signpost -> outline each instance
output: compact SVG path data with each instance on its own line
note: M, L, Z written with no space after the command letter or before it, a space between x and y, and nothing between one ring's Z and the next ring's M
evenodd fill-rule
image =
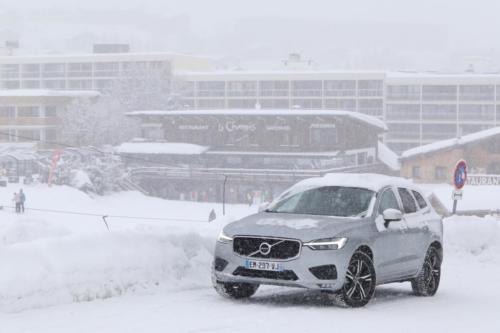
M453 177L453 181L455 188L452 194L453 204L453 214L457 213L456 212L457 206L457 201L462 199L463 195L463 191L462 190L467 180L467 165L465 160L461 160L457 162L457 163L454 169Z

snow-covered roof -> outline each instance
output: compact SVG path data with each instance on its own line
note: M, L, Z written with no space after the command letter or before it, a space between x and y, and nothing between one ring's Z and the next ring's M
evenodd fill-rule
M387 126L383 121L375 117L352 111L336 110L320 110L298 109L216 109L214 110L175 110L171 111L165 110L149 110L128 112L127 115L132 116L199 116L203 115L208 116L215 116L219 115L226 116L310 116L340 116L350 118L378 128L386 132Z
M201 154L208 150L209 147L186 143L158 142L128 142L120 145L121 146L116 147L116 151L121 154L168 154L191 155L196 155Z
M96 97L100 95L99 91L87 90L55 90L33 89L9 89L5 90L0 90L0 97L71 97L69 98L78 97Z
M454 148L484 140L496 136L500 135L500 127L496 127L490 129L466 135L462 136L463 137L439 141L429 144L417 147L404 151L401 155L401 159L407 159L426 154L433 153L437 151Z
M397 186L411 188L417 188L411 181L398 177L393 177L379 174L365 173L360 174L350 173L330 173L320 177L315 177L306 179L299 182L292 187L292 191L296 189L313 188L324 186L337 186L363 188L374 191L378 191L387 186Z
M394 171L396 171L400 170L399 156L382 142L378 142L378 157L380 161L381 161L391 169Z

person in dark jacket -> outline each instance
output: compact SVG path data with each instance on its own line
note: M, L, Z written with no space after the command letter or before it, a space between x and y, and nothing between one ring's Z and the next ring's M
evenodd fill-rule
M19 211L20 213L24 213L25 209L25 204L26 198L25 194L22 189L20 189L19 196Z

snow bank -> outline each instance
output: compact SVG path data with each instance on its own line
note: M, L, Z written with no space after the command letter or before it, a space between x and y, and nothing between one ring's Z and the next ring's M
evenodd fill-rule
M211 250L214 237L202 236L196 232L174 234L167 231L146 231L142 230L130 231L91 233L80 235L69 234L63 230L55 229L54 234L48 237L46 228L37 238L32 235L36 230L21 237L17 232L17 242L11 243L16 239L9 236L0 251L0 309L4 311L16 311L24 309L78 301L88 301L116 296L128 292L145 291L152 288L159 288L175 290L205 286L209 283L210 275Z
M471 216L455 216L445 219L444 228L444 239L445 247L448 253L457 256L470 255L474 256L476 260L483 262L491 262L500 263L500 221L491 217L487 217L483 218Z

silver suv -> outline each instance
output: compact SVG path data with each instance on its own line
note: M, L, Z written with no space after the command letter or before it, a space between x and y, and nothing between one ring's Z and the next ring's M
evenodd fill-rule
M307 179L293 186L262 211L227 225L218 236L214 257L212 279L216 290L225 297L244 298L252 296L261 284L302 287L334 292L339 300L349 307L365 306L373 296L376 285L394 282L410 281L415 295L430 296L435 294L439 285L443 255L442 246L442 221L419 189L405 179L371 174L329 174L323 177Z

